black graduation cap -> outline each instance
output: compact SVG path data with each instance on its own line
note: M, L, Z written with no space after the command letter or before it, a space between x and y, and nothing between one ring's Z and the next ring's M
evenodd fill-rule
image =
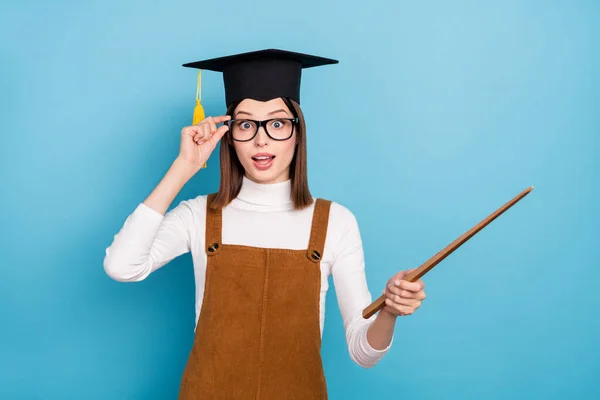
M202 70L209 70L223 73L226 102L227 106L236 101L246 98L250 98L261 101L266 101L279 97L288 97L300 103L300 85L302 69L338 63L337 60L311 55L276 49L267 49L183 64L184 67L196 68Z

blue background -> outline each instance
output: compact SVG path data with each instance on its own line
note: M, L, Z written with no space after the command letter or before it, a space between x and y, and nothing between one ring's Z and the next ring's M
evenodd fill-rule
M378 296L386 280L398 270L416 267L526 187L535 185L533 192L463 246L425 277L427 300L414 315L398 320L394 349L374 369L362 369L349 360L334 290L328 297L323 353L331 398L492 399L600 398L600 370L599 227L600 52L599 1L378 1L371 3L329 2L139 1L42 2L22 1L0 6L1 165L0 399L174 399L192 341L194 312L192 266L187 254L138 284L112 282L102 270L104 251L128 214L151 192L178 153L180 128L191 123L197 72L180 67L182 63L244 51L275 47L338 58L341 64L304 72L302 102L309 129L309 171L312 192L347 205L358 218L365 246L368 280L373 296ZM182 190L175 202L218 188L218 156ZM208 72L203 75L203 103L208 115L224 113L221 75Z

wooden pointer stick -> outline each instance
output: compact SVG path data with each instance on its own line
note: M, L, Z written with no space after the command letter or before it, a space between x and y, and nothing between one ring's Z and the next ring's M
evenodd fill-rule
M486 226L532 191L533 186L531 186L512 199L462 235L420 266L406 275L403 280L414 282L419 279L478 232ZM381 296L364 309L362 314L365 319L369 318L373 315L385 305L385 294Z

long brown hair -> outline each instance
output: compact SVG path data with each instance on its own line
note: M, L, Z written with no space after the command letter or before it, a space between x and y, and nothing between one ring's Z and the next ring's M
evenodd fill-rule
M303 209L312 204L313 200L308 187L307 168L306 131L305 119L298 103L288 98L282 98L287 107L298 120L298 124L294 128L294 134L296 142L296 146L290 167L291 195L295 209ZM222 208L229 204L240 192L245 171L235 152L231 136L228 132L220 143L220 186L214 200L210 206L214 208ZM232 116L241 101L231 104L228 108L226 114Z

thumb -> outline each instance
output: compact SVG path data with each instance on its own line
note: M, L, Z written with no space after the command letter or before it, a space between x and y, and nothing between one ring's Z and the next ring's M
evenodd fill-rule
M415 269L411 269L409 270L403 270L398 272L392 279L392 281L403 280L405 277L407 275L412 271Z
M401 272L400 270L396 276L397 279L402 279L408 274L410 270L402 270Z

